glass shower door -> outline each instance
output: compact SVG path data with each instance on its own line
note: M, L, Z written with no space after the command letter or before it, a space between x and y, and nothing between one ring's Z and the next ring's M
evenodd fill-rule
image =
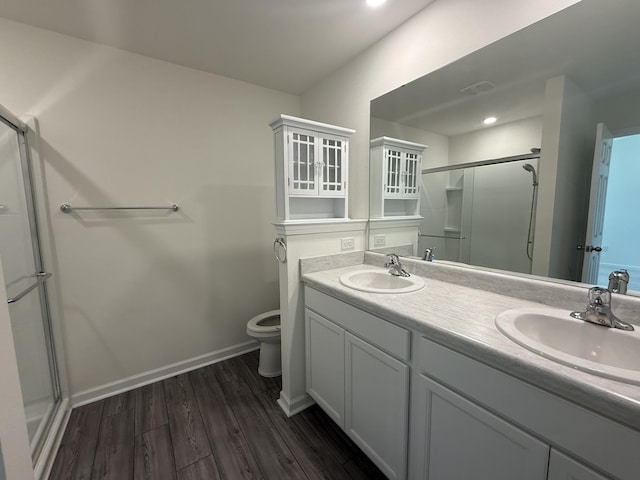
M48 313L45 282L49 275L42 272L29 171L23 134L0 120L0 252L6 285L8 302L28 431L34 462L49 428L49 424L60 398Z

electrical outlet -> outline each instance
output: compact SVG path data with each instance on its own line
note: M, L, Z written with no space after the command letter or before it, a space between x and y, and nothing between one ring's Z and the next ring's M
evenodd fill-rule
M341 239L341 249L344 250L354 249L355 245L355 241L354 237L347 237Z
M378 247L385 246L386 242L386 236L383 234L377 234L379 235L374 235L374 246Z

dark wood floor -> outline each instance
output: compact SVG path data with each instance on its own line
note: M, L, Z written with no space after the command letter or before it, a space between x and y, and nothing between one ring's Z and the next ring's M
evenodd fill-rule
M279 379L265 379L257 374L258 354L253 352L81 407L73 410L49 480L74 479L92 480L163 479L183 480L244 479L309 479L316 480L382 479L386 478L336 425L316 405L291 418L287 418L276 403L280 389Z

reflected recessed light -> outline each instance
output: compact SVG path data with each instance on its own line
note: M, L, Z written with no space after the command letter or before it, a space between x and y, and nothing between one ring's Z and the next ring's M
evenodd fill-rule
M489 125L494 123L498 120L497 119L496 117L488 117L484 119L483 122L485 125Z
M378 7L382 5L387 1L385 0L366 0L366 3L369 7L374 8Z

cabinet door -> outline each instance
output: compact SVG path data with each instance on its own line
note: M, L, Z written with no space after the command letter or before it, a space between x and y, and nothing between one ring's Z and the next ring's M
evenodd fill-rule
M404 198L418 198L420 193L419 189L421 174L421 156L420 154L409 152L404 153L403 166L403 186L402 193Z
M291 130L288 135L288 189L290 195L305 196L317 196L318 192L318 175L317 144L318 138L313 132L304 130Z
M347 332L345 336L346 351L345 356L346 375L345 380L345 431L390 479L406 479L408 413L409 368L404 364Z
M384 150L384 161L383 182L384 180L383 190L385 198L402 198L402 171L403 155L401 151L399 150L386 147Z
M549 454L549 446L474 403L422 375L419 380L421 408L425 408L424 449L423 464L419 478L431 480L471 479L478 480L546 480Z
M607 478L595 472L584 465L569 457L557 451L552 449L549 464L549 471L548 480L607 480Z
M347 173L348 169L346 164L347 154L346 140L340 137L323 135L320 139L320 159L321 157L319 172L320 172L319 195L324 196L345 196Z
M305 314L306 360L306 387L307 391L327 414L340 426L344 429L344 330L338 326L315 313L307 309Z

